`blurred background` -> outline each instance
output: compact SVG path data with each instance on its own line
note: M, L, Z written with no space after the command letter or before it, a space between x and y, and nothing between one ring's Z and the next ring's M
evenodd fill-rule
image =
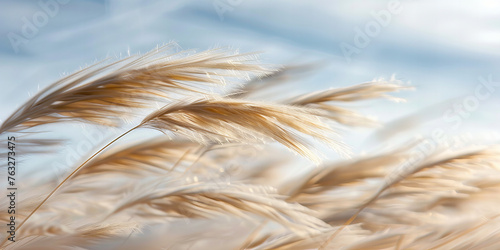
M436 127L453 134L465 132L484 134L489 138L500 123L500 117L497 110L500 104L500 15L500 2L491 0L468 1L386 0L355 1L215 0L202 1L178 0L163 1L151 0L140 1L98 0L93 1L65 0L42 0L32 1L0 0L0 7L0 98L0 121L5 118L40 88L79 68L110 56L118 58L137 53L143 53L169 42L175 42L183 49L195 49L199 51L217 47L229 47L245 52L261 51L260 60L263 64L293 65L320 62L321 66L305 77L299 79L291 91L301 92L352 85L381 77L395 77L416 87L416 91L406 91L397 95L409 101L403 104L382 100L359 107L362 112L377 117L386 123L410 116L414 118L405 124L417 124L421 133L431 133ZM347 133L347 143L353 145L356 150L362 150L367 140L360 140L371 132Z
M464 143L500 142L500 136L497 131L500 126L500 1L488 0L362 0L305 0L167 0L0 0L0 123L35 93L63 76L108 57L123 58L130 54L144 53L170 42L176 42L181 49L195 49L199 51L220 47L227 47L243 52L261 52L259 61L265 65L318 65L309 72L292 75L293 84L285 86L286 93L295 94L362 83L381 77L388 79L393 76L407 84L415 87L415 91L403 91L394 95L406 99L405 103L377 100L353 104L362 113L378 118L386 126L374 129L345 129L342 134L346 144L351 145L355 154L371 153L381 147L397 147L417 137L431 137L442 132L448 136L463 135ZM52 132L42 135L48 138L72 138L56 151L56 155L35 155L20 164L19 173L39 177L37 173L61 180L79 163L122 132L107 128L100 128L78 124L43 127ZM172 234L162 234L162 239L180 237L183 227L197 232L206 228L179 223L170 225ZM257 150L226 164L235 168L242 162L257 165L258 161L248 159L259 157L265 159ZM297 165L296 172L310 170L308 160L298 161L289 157ZM223 242L233 240L239 229L231 226ZM439 141L431 141L423 155L430 153ZM133 133L123 140L140 138L143 134ZM330 159L338 160L338 154L325 154ZM294 177L293 169L287 168L287 177ZM21 183L30 186L31 182L21 177ZM285 179L285 174L280 172L280 178Z

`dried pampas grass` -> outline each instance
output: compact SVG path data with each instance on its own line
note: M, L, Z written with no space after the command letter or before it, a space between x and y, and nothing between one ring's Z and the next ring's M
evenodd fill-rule
M415 157L414 150L422 141L394 145L390 150L376 150L364 155L351 155L351 160L340 157L349 154L349 148L341 139L342 131L379 124L349 107L349 103L371 101L378 98L402 101L387 94L411 88L393 78L389 80L378 79L358 85L312 92L292 97L285 92L270 101L261 95L268 87L287 83L296 72L308 70L309 66L287 66L280 70L270 71L253 62L255 56L216 49L198 53L185 52L167 53L174 45L167 45L141 56L133 56L110 64L98 63L66 77L44 89L11 115L0 127L0 135L20 135L17 143L24 148L19 154L54 154L65 138L38 139L41 126L48 131L54 123L80 122L123 128L126 132L117 132L112 139L83 159L62 179L26 175L19 183L16 242L9 241L5 232L2 249L357 249L496 249L500 247L498 229L498 194L500 190L499 147L464 147L459 151L434 148L423 157ZM6 199L2 199L1 222L9 223ZM136 124L122 123L129 117L138 117ZM238 83L232 88L224 88L226 82ZM34 160L28 157L24 164L32 164Z
M320 119L322 115L321 110L303 108L274 104L270 104L248 101L228 99L210 99L165 106L149 115L142 121L141 126L156 129L162 131L173 131L193 140L201 142L211 142L215 141L219 143L230 142L261 142L268 138L272 139L304 156L314 160L318 160L315 154L301 138L295 134L299 132L311 136L327 143L343 155L348 153L345 145L334 138L336 132Z
M120 126L120 118L125 117L129 109L144 108L150 106L156 101L165 101L172 97L174 93L203 93L201 86L209 84L224 84L227 78L233 77L248 78L247 73L264 74L269 71L251 62L249 55L232 54L224 50L216 49L190 55L185 52L163 55L165 51L174 46L169 44L141 56L133 56L102 66L106 60L90 66L68 76L54 83L38 93L11 115L0 127L0 134L9 131L20 131L39 126L58 122L73 121L81 121L110 126Z

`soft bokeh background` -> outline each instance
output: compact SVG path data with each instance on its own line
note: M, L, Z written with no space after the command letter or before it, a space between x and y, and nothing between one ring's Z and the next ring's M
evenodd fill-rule
M110 56L122 57L130 53L146 52L160 45L174 41L184 49L204 50L225 45L243 52L262 51L261 59L262 63L280 65L320 62L324 65L292 87L300 92L357 84L380 77L390 78L394 73L397 78L416 86L417 91L398 94L409 101L404 104L381 101L361 107L361 111L373 115L386 122L418 112L421 119L413 121L421 128L442 128L450 133L489 133L499 126L500 87L496 87L488 97L474 104L474 108L463 117L459 126L453 127L454 123L446 120L444 114L449 111L449 116L456 116L455 105L463 105L468 97L474 98L476 88L481 85L479 78L500 80L500 15L500 2L491 0L461 1L402 0L398 1L364 0L349 1L231 0L187 1L183 0L159 1L155 0L137 1L106 0L102 1L54 0L22 1L0 0L0 75L0 119L4 119L39 89L58 79L61 75ZM343 44L356 45L355 40L359 33L374 24L381 13L390 13L384 25L378 24L379 30L375 29L367 42L347 59L342 49ZM366 145L364 139L370 132L347 134L347 142L360 151ZM27 22L39 25L29 39L22 34ZM397 13L388 12L391 4L399 5ZM13 42L13 36L24 40ZM51 3L49 11L44 7Z

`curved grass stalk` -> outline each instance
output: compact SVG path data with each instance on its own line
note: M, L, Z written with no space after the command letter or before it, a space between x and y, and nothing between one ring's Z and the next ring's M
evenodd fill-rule
M35 209L21 222L17 228L17 230L21 229L28 219L32 217L34 213L38 211L63 185L64 184L70 179L77 174L78 171L82 169L85 165L100 153L110 146L111 145L118 140L141 126L143 124L140 124L130 129L124 133L120 135L107 144L91 156L74 170L55 188L46 196L43 201L39 203ZM7 241L10 235L6 235L8 236L1 242L0 247L4 245Z

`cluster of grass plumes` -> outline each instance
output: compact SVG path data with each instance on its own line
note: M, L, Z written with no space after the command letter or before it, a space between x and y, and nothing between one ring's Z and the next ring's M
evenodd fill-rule
M262 90L271 85L286 83L286 75L300 67L271 70L259 66L253 54L239 54L220 49L197 53L168 53L168 45L141 56L134 56L106 65L99 63L68 76L44 89L11 115L0 127L0 135L16 135L28 154L50 154L64 138L36 139L30 137L42 128L46 131L55 123L81 122L124 129L75 166L62 178L37 179L19 184L22 193L16 215L18 223L16 242L8 241L4 231L2 249L322 249L495 249L500 247L497 212L500 177L498 148L464 147L461 151L435 150L416 160L412 152L415 143L348 159L349 147L341 141L340 131L357 127L369 127L378 123L352 110L345 104L377 98L400 100L387 94L410 88L398 81L380 79L357 85L292 96L283 91L273 102L259 97ZM147 133L149 137L135 141L121 142L133 133ZM6 199L2 199L1 222L8 223ZM337 160L321 164L322 154L333 153ZM306 165L292 175L288 174L294 165Z

